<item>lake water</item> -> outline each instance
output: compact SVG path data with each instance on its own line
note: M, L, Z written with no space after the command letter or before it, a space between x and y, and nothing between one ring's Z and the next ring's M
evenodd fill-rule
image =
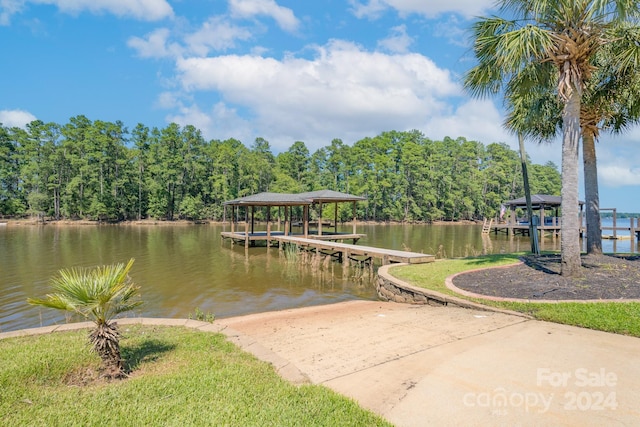
M0 227L0 332L65 322L65 316L54 310L30 306L26 302L27 297L44 297L49 290L49 279L61 268L94 266L136 259L130 275L140 287L144 305L134 314L152 317L187 317L198 308L205 313L211 312L220 317L323 304L354 299L376 299L369 270L347 269L335 262L325 262L319 268L287 259L284 253L275 248L256 247L246 250L240 245L231 246L229 242L221 243L220 232L227 229L223 225L202 225L169 225L39 226L9 225ZM440 258L461 257L492 253L503 253L529 250L529 238L482 235L480 225L360 225L356 231L367 235L359 244L434 254ZM629 240L611 241L604 240L605 251L625 252L631 251ZM542 250L559 250L560 240L547 237L541 240ZM341 231L351 231L350 226Z

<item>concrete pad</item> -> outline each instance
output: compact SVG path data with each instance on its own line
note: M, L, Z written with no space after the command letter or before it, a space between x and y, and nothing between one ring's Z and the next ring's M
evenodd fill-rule
M640 339L550 323L529 320L507 314L448 307L420 306L368 301L354 301L334 305L252 315L216 321L252 337L263 346L291 362L314 383L323 384L355 400L399 426L457 425L638 425L640 417L640 367L635 360L640 351Z
M361 301L352 302L271 313L263 313L230 319L220 319L219 322L255 339L272 351L290 360L315 383L320 383L409 355L433 347L526 320L498 313L381 302ZM296 360L290 359L293 353Z
M419 364L433 366L432 370L420 379L401 402L384 414L391 421L402 426L447 425L453 420L466 425L637 425L640 421L640 369L635 360L640 349L640 339L544 322L530 321L445 346L422 355Z

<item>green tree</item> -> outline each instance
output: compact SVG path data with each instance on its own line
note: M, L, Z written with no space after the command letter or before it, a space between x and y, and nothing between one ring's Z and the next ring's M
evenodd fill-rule
M498 17L482 18L474 24L474 51L478 64L465 75L465 86L474 95L482 96L497 93L505 87L508 94L515 77L531 64L540 64L535 68L545 76L551 74L544 64L550 64L555 68L558 79L557 92L563 104L562 183L562 206L561 263L563 275L571 276L579 273L581 264L580 256L578 202L578 151L580 136L580 114L582 97L585 85L594 70L593 60L599 49L608 42L614 41L616 28L626 21L636 21L640 13L640 2L631 0L604 0L600 1L586 0L500 0L498 4L500 12L515 19L510 20Z
M277 163L281 170L298 183L302 188L306 187L309 171L310 153L304 142L300 141L296 141L288 150L280 154L276 157Z
M65 124L61 129L62 139L62 147L69 165L69 178L62 195L62 211L65 216L69 218L80 218L84 217L93 196L89 181L94 172L92 168L91 162L89 134L92 123L89 119L81 115L71 118L69 123Z
M11 131L0 124L0 215L19 215L25 212L25 206L22 199L20 189L21 173L20 175L19 148L17 142L12 136Z
M131 156L135 168L137 172L136 181L136 190L137 195L136 199L137 215L138 220L142 219L143 213L146 214L148 208L149 192L146 184L148 180L148 167L150 151L150 137L149 128L139 123L132 132L132 141L134 145Z
M150 151L149 166L150 173L148 183L150 192L149 197L149 212L152 217L173 220L177 209L182 190L181 185L183 177L183 160L180 156L184 153L183 140L180 127L176 123L172 123L161 130L154 128L152 132L153 140Z
M59 143L59 127L53 123L45 123L37 119L27 124L26 130L15 128L13 129L17 144L18 150L20 176L23 196L28 200L31 193L37 193L33 198L39 201L39 215L49 215L54 207L54 200L57 207L59 201L57 188L51 184L57 181L56 173L57 171L54 162Z
M111 378L118 378L125 375L124 365L121 356L117 324L114 320L117 315L131 310L141 305L142 301L136 299L138 290L128 275L134 261L132 258L126 265L122 264L109 265L88 269L66 269L60 270L58 275L51 280L53 292L44 299L29 298L27 303L71 312L91 320L95 323L95 328L89 333L89 340L94 350L101 358L103 365L103 376Z

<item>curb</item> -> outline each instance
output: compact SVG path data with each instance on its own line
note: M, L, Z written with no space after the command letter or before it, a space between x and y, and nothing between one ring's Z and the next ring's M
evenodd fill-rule
M517 298L501 297L479 294L461 289L453 284L453 279L458 276L468 273L492 269L508 268L524 264L521 262L501 266L487 267L460 272L447 277L445 280L446 287L452 291L468 297L471 297L490 301L503 302L538 303L556 304L563 303L619 303L640 302L640 299L584 299L580 300L574 299L550 300L546 299L533 299Z

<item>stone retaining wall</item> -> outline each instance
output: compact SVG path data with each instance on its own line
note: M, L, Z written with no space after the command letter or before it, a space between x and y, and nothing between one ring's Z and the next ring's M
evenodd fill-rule
M388 271L391 267L406 265L408 264L393 264L380 267L378 271L378 275L375 281L376 290L379 298L385 301L389 301L401 303L420 304L426 304L446 306L450 304L458 307L469 308L486 311L495 311L519 316L529 318L529 316L519 313L483 305L453 296L447 295L434 291L417 287L392 276Z
M424 289L414 287L391 276L385 271L381 274L382 267L379 271L375 281L376 290L379 298L385 301L390 301L399 303L424 304L436 303L440 305L445 305L448 303L442 298L437 298L430 294Z

